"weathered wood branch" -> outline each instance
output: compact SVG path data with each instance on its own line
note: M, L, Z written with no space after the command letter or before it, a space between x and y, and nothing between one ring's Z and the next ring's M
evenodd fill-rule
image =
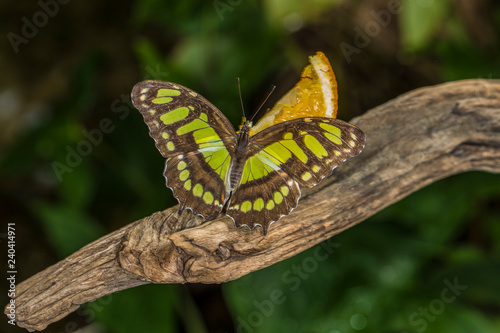
M305 191L297 209L290 215L273 224L268 235L264 238L260 230L237 229L229 218L222 217L205 224L186 211L179 219L175 206L133 223L88 245L72 255L23 282L17 286L16 309L17 324L29 330L40 330L77 309L79 305L119 290L147 283L184 283L188 282L219 283L232 280L290 257L364 220L389 205L424 186L446 176L470 170L500 172L500 81L482 80L467 80L414 90L351 120L367 134L367 146L359 156L350 160L317 187Z

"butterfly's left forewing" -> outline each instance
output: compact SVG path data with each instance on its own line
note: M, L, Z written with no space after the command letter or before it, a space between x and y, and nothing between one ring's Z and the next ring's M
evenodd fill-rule
M167 181L167 186L172 189L174 196L179 200L179 213L188 207L196 214L202 215L206 220L214 217L222 210L223 206L229 195L225 185L228 169L231 164L231 153L235 146L236 135L232 126L224 115L214 106L200 95L189 89L174 83L158 81L143 81L133 87L132 98L135 107L141 112L148 127L150 135L155 141L157 149L167 160L164 174Z
M258 154L263 155L276 162L278 166L302 186L311 187L315 185L325 177L331 174L333 170L346 160L359 154L364 147L365 137L364 133L357 127L341 120L329 118L314 117L291 120L271 127L257 134L252 138L254 144L262 148Z

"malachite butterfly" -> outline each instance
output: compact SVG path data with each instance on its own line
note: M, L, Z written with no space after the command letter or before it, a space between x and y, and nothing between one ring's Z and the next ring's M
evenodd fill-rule
M135 106L142 114L157 148L166 160L164 175L167 184L179 202L179 215L187 208L209 221L224 212L233 219L237 227L246 226L252 229L259 225L263 228L263 235L267 234L270 224L289 214L297 205L301 194L299 186L311 187L317 184L347 159L356 155L364 148L365 135L359 128L340 120L326 117L299 118L275 124L251 135L252 122L245 121L237 134L226 117L212 104L194 91L175 83L156 81L144 81L135 85L132 92L132 99Z

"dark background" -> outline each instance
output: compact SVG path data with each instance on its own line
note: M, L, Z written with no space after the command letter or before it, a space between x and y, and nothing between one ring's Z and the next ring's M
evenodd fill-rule
M23 281L94 240L129 223L176 204L162 177L164 163L139 113L129 104L132 85L147 78L178 82L204 95L238 125L241 115L235 77L241 78L243 100L247 110L253 111L273 84L278 86L270 105L296 83L309 55L322 50L332 62L339 86L339 118L347 120L414 88L467 78L499 78L500 3L495 1L441 0L278 1L221 0L211 1L87 1L76 0L8 1L0 3L0 36L0 202L2 267L7 260L7 223L15 223L17 282ZM44 332L158 332L310 332L333 333L362 332L500 332L500 176L473 171L436 182L355 227L295 257L224 285L149 285L119 292L83 306L79 311L48 327ZM0 328L2 332L23 332L2 318ZM2 304L8 303L5 281L2 290ZM71 154L79 149L86 153L79 159Z

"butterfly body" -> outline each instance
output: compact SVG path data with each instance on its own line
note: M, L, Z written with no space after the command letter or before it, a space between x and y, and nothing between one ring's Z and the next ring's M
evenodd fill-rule
M155 140L157 148L166 159L165 176L167 184L179 202L179 214L187 208L209 220L224 212L234 220L237 226L247 225L251 230L258 225L262 226L264 234L268 231L270 224L288 214L297 206L300 195L300 186L310 187L315 185L348 158L357 155L364 146L364 133L354 126L340 120L324 117L301 118L283 122L253 133L251 122L245 121L237 133L224 115L208 101L194 91L174 83L158 81L139 82L133 89L132 100L143 116L149 128L150 136Z
M250 137L249 136L249 131L252 124L245 122L242 126L238 135L237 143L234 150L233 156L233 162L231 163L230 170L229 181L228 183L230 191L234 191L239 184L242 174L245 162L247 158L249 152L248 147Z

